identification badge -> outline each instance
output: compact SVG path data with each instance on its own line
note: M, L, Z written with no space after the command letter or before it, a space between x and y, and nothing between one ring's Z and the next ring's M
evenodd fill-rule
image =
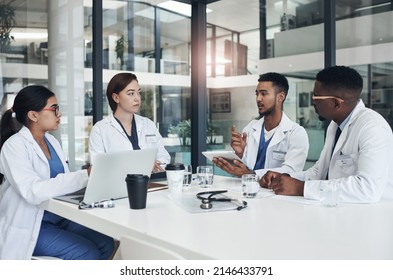
M273 151L273 159L275 160L284 161L286 154L286 152L278 151Z
M353 161L352 157L349 155L338 155L336 159L336 162L338 166L343 167L353 165L354 162Z
M157 141L157 136L154 134L149 134L151 135L146 135L145 138L147 143L156 143Z

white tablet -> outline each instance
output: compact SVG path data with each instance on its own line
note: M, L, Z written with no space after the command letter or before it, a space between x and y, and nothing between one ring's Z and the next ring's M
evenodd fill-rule
M221 157L231 162L236 159L237 160L241 161L241 159L236 155L234 151L222 150L216 150L212 151L208 151L202 152L203 155L211 161L212 161L214 157Z

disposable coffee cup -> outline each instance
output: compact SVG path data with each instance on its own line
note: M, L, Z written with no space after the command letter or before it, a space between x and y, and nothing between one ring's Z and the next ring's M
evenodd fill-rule
M146 208L147 192L149 177L145 175L139 174L127 174L125 181L126 181L127 188L130 208L133 209L142 209Z
M175 163L173 164L168 164L166 167L166 172L167 178L168 188L171 193L182 193L185 166L181 163Z

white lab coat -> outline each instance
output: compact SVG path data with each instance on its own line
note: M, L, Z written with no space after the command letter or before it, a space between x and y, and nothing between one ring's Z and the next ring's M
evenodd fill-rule
M39 232L44 210L40 206L41 203L54 197L76 191L86 186L88 179L88 175L86 170L80 170L76 172L69 172L66 161L66 157L58 141L51 135L47 133L46 136L58 155L64 167L66 173L57 175L55 178L50 179L50 170L48 161L45 155L28 128L23 127L20 131L9 138L4 144L1 150L0 157L0 172L5 176L3 182L0 186L2 197L0 203L0 259L30 259L34 250Z
M92 129L89 138L89 150L91 163L92 162L93 164L94 158L97 154L128 150L133 150L133 147L131 143L123 129L114 117L112 113L106 118L96 123ZM171 159L169 154L166 150L163 143L162 137L155 125L150 119L134 114L139 145L140 149L157 148L156 160L168 164Z
M325 178L329 169L329 179L337 182L339 190L339 196L342 202L361 203L371 203L379 201L382 197L393 198L393 137L391 128L382 116L373 110L366 108L363 102L359 101L343 130L332 154L332 149L336 131L338 126L335 122L331 122L327 130L327 134L325 144L319 159L314 166L306 171L292 174L289 174L293 177L305 181L304 192L304 198L321 200L321 191L328 182Z
M258 176L263 176L267 171L271 170L282 173L289 173L303 170L308 153L309 145L308 137L305 129L298 124L289 119L285 113L283 113L281 121L276 130L267 149L264 169L254 170ZM251 121L243 130L247 135L247 142L242 161L246 164L249 169L253 169L255 165L259 147L260 137L264 123L264 118Z

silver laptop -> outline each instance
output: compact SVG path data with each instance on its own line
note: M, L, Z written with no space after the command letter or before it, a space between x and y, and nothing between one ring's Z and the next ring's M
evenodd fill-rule
M94 164L91 169L90 176L86 188L80 191L67 195L56 197L54 198L56 199L73 203L78 204L82 201L89 204L98 202L102 200L123 198L128 196L125 179L128 174L142 174L150 177L156 157L157 149L153 149L133 150L103 154L99 154L95 157Z

